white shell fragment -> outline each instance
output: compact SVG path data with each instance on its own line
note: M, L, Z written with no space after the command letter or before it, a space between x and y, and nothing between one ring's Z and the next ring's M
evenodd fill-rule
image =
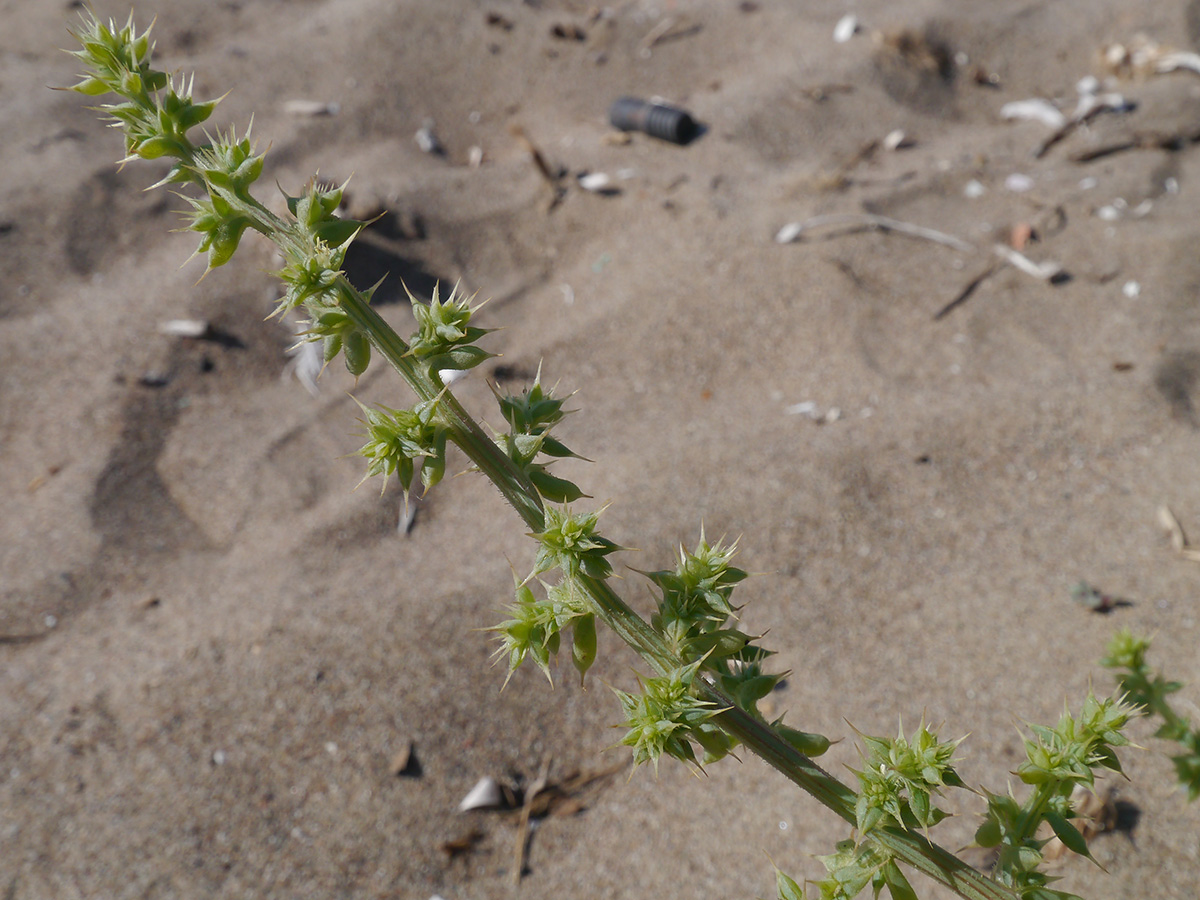
M793 222L785 225L777 232L774 239L777 243L784 244L790 243L794 241L802 234L804 227L802 223L798 222Z
M1000 111L1001 118L1008 120L1037 121L1055 129L1064 127L1067 121L1066 117L1058 108L1048 101L1040 98L1034 98L1020 101L1015 101L1004 104Z
M336 116L340 110L340 105L335 102L326 102L302 99L295 99L284 102L283 108L285 113L299 117L311 117Z
M201 338L209 334L209 324L206 320L198 319L175 319L160 322L157 329L160 334L179 337L194 338Z
M1130 299L1134 299L1140 296L1141 288L1139 282L1131 280L1127 282L1123 285L1122 292L1125 297Z
M897 129L888 133L883 140L882 144L885 149L889 151L894 151L908 148L914 146L915 142L901 129Z
M423 152L433 155L444 155L445 151L433 130L433 124L432 120L426 120L422 127L415 133L414 138L418 146Z
M581 187L591 192L600 192L611 187L612 179L607 173L601 172L595 172L579 176L578 181Z
M479 780L458 806L459 812L464 812L477 809L487 809L505 806L505 796L500 784L494 778L485 777Z
M985 186L978 180L972 178L964 187L963 191L965 196L969 199L976 199L982 196L986 191Z
M1200 54L1189 52L1172 52L1162 56L1155 62L1155 71L1161 74L1169 73L1180 69L1190 71L1196 74L1200 74Z
M1010 173L1005 180L1005 188L1011 192L1018 193L1026 192L1030 190L1034 187L1034 181L1032 177L1022 173Z
M857 17L852 14L847 14L838 21L833 32L833 38L836 43L847 43L859 30L859 22Z
M831 407L823 413L814 401L804 401L785 408L785 413L792 415L803 415L819 425L829 424L840 420L843 416L843 411L838 407Z

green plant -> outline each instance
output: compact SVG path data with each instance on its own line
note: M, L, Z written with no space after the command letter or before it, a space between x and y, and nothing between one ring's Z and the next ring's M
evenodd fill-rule
M115 93L119 101L102 106L124 133L126 160L168 158L174 164L159 184L190 189L187 229L197 233L210 270L229 261L248 229L264 235L282 251L284 293L276 312L301 310L310 322L305 339L321 342L327 363L340 354L348 370L358 377L378 353L398 372L418 398L410 409L365 408L367 475L396 476L407 493L418 473L426 490L442 478L448 445L457 446L515 509L537 545L531 572L517 583L510 619L494 628L510 672L529 657L546 672L569 628L573 662L583 677L596 655L596 621L602 622L639 653L653 671L636 694L617 692L635 761L656 763L665 754L699 767L716 761L740 745L759 756L855 828L856 836L822 859L829 874L815 885L821 898L850 898L869 884L900 899L914 896L901 863L973 900L1068 897L1048 888L1035 829L1045 820L1076 853L1088 854L1082 838L1070 823L1072 787L1091 783L1095 768L1120 769L1114 749L1126 743L1120 732L1134 709L1122 700L1088 697L1078 720L1066 713L1055 729L1035 726L1019 776L1033 788L1025 803L991 794L979 843L1001 847L997 869L990 878L930 841L926 833L946 815L934 803L945 787L965 787L952 766L957 741L943 742L924 723L911 737L881 738L864 735L857 793L813 762L831 742L764 717L757 705L784 676L763 669L772 653L738 627L733 591L747 574L732 565L736 547L701 539L693 551L681 550L675 569L643 573L659 592L657 611L647 623L611 588L609 555L621 548L599 532L599 511L578 512L564 505L586 498L580 487L549 472L550 463L575 454L551 434L563 417L562 401L536 381L518 396L496 396L508 431L491 438L445 386L442 372L474 368L491 356L476 344L488 331L471 323L477 309L456 291L427 305L412 299L417 331L405 342L369 305L375 288L358 290L341 270L348 247L366 223L338 217L343 188L310 181L280 216L261 203L249 191L263 170L263 159L247 136L218 132L196 142L190 132L210 117L218 101L196 102L189 84L152 68L150 34L87 15L75 32L85 75L73 89L91 97ZM807 896L795 881L780 872L779 893L788 898Z
M1189 719L1178 714L1167 702L1167 696L1182 689L1179 682L1165 680L1161 673L1153 673L1145 660L1151 643L1149 638L1135 636L1129 629L1122 629L1110 640L1105 658L1101 660L1101 665L1118 670L1116 674L1119 688L1128 698L1129 702L1143 707L1148 715L1157 717L1163 721L1154 734L1158 738L1178 743L1184 752L1171 757L1178 779L1187 790L1189 801L1195 801L1200 795L1200 728L1193 728Z

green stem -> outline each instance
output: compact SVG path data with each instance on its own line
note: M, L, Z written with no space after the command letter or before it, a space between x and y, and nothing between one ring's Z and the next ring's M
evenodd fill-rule
M1038 826L1041 822L1054 791L1049 785L1040 785L1032 791L1023 807L1015 829L1016 834L1012 846L1021 847L1025 841L1034 837Z

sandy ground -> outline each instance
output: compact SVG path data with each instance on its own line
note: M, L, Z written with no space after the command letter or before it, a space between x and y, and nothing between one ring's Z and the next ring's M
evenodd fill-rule
M562 437L595 462L562 467L602 503L608 535L640 552L621 555L625 596L648 612L651 593L629 566L654 570L699 534L741 536L746 629L768 634L791 678L771 700L796 726L844 739L826 758L835 773L856 761L850 727L883 734L926 717L966 741L965 780L1002 791L1020 757L1019 721L1047 721L1113 681L1096 663L1118 626L1156 634L1152 660L1185 684L1179 709L1200 715L1200 566L1175 556L1155 517L1164 502L1200 536L1200 150L1200 76L1181 73L1116 81L1136 110L1098 115L1035 159L1047 125L1001 120L1003 103L1041 96L1073 110L1080 77L1106 75L1097 51L1140 34L1184 50L1200 39L1196 2L758 2L373 0L146 0L163 68L195 71L198 96L231 92L217 115L270 144L263 195L299 188L312 172L350 183L352 209L387 212L348 266L362 286L389 272L380 307L407 334L399 279L424 292L439 278L495 298L482 315L499 358L459 385L459 398L494 423L488 379L516 390L538 369L577 398ZM410 535L396 534L397 493L361 488L350 378L330 370L315 398L285 371L288 331L269 321L272 256L260 243L202 281L169 194L140 192L163 168L112 165L121 148L78 95L48 91L76 74L65 48L73 3L0 1L0 318L0 641L0 895L9 900L72 898L748 898L774 896L770 858L799 877L820 875L815 857L847 835L838 820L751 757L694 777L679 764L600 779L534 827L525 878L511 882L518 816L455 809L482 775L519 785L619 767L617 705L604 685L633 686L635 660L608 635L586 692L568 667L552 692L537 671L520 672L503 692L486 633L533 554L517 519L478 476L450 478L421 503ZM1092 843L1108 874L1080 861L1062 865L1063 885L1091 899L1200 896L1200 804L1187 805L1150 725L1139 722L1119 795L1127 828ZM684 148L641 135L616 144L605 111L619 95L659 96L690 109L705 132ZM881 230L826 226L780 246L779 228L816 215L867 212L940 230L974 246L964 250ZM1060 263L1068 277L1053 285L992 260L1020 222L1037 226L1027 257ZM982 803L963 793L935 835L952 848L968 841ZM1130 603L1102 617L1071 602L1070 587L1081 578ZM361 399L402 405L406 392L380 364L356 388ZM160 335L163 320L206 318L215 341ZM335 116L290 116L286 101L338 103ZM413 137L429 120L446 153L425 155ZM831 38L844 13L857 13L862 30L845 44ZM578 187L585 171L614 177L609 196ZM986 271L973 293L940 320L934 315ZM531 144L561 179L550 185L530 159ZM899 128L913 144L893 152L878 142ZM398 777L392 763L411 744L418 762Z

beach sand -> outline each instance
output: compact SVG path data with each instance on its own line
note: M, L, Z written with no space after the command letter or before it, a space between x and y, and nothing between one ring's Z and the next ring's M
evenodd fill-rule
M479 293L494 358L453 388L466 407L499 426L488 382L517 391L538 372L579 410L557 432L582 456L556 467L604 505L603 533L632 551L615 556L623 596L646 616L654 606L643 571L664 568L701 534L739 540L743 629L763 634L788 680L768 701L793 726L839 739L822 763L849 781L856 737L933 723L962 744L964 780L1003 793L1024 753L1019 730L1114 687L1098 660L1118 627L1153 635L1152 663L1183 684L1179 711L1200 718L1200 567L1174 552L1156 514L1165 504L1200 537L1200 149L1200 76L1112 71L1101 49L1139 36L1187 51L1200 39L1200 4L1067 0L1054 3L860 2L339 0L145 1L137 20L155 24L159 67L194 76L197 97L225 94L212 125L246 127L268 152L260 196L276 210L315 173L346 188L351 213L383 216L361 239L346 267L362 288L388 274L375 302L405 336L412 326L400 281L425 297L437 281ZM273 319L272 249L250 235L234 262L205 276L168 191L142 192L166 171L156 162L114 166L122 146L81 95L48 91L77 75L67 30L78 4L1 2L0 335L0 895L9 900L76 898L773 898L773 862L803 880L850 828L753 756L724 761L698 776L673 760L629 774L612 687L631 691L644 668L607 633L585 691L565 658L552 690L533 667L504 682L489 633L534 557L522 523L478 474L448 478L417 503L412 531L398 534L399 490L364 484L354 401L404 406L409 392L380 361L356 385L338 363L311 394L288 370L292 332ZM1096 860L1056 863L1059 885L1091 899L1200 896L1200 803L1188 804L1151 722L1137 722L1116 790L1123 828L1092 840ZM525 788L542 774L575 795L532 825L525 876L513 884L520 815L456 808L482 776ZM1070 113L1089 74L1137 106L1096 115L1035 158L1051 127L1001 118L1004 103L1043 97ZM660 97L691 112L703 132L685 147L636 133L622 143L606 112L619 96ZM811 227L793 244L774 240L785 224L840 214L881 216L951 235L958 246L852 223ZM956 791L933 838L954 850L970 842L984 800ZM1026 258L1063 267L1054 284L999 261L1015 230ZM1071 600L1079 580L1126 602L1102 616ZM175 318L207 321L208 340L160 333ZM289 100L337 105L322 117L288 112ZM850 11L861 25L850 41L834 41L835 24ZM611 176L607 193L580 187L585 172ZM428 127L444 152L425 154L413 136ZM948 896L916 879L922 898Z

